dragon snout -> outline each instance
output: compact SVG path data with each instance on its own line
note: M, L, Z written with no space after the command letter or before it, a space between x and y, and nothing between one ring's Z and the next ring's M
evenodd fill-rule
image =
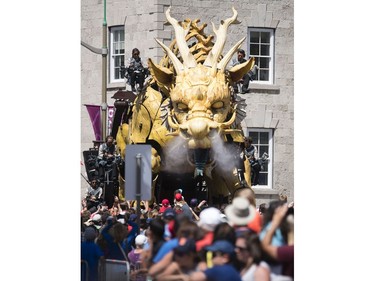
M184 124L180 128L182 133L188 140L188 147L191 149L198 149L196 148L206 149L211 147L211 140L212 132L217 130L218 126L215 122L206 118L196 118L189 120Z
M201 119L194 119L189 122L188 123L188 133L195 139L200 140L206 138L210 130L208 122L205 121L207 120Z

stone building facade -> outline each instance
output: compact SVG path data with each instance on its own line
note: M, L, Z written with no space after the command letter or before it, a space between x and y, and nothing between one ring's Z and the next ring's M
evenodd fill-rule
M165 54L153 38L157 38L168 46L173 36L171 25L166 25L165 11L171 5L171 15L178 20L199 18L201 23L207 23L205 34L213 34L211 21L217 28L221 21L232 16L232 6L238 11L239 24L230 26L226 44L224 48L224 54L243 37L247 37L242 46L247 56L252 53L259 56L258 65L266 71L249 84L250 92L241 95L247 102L247 116L242 125L246 135L254 136L261 152L265 150L269 155L269 163L263 177L263 184L254 187L257 197L257 205L277 198L281 194L286 195L289 201L293 201L294 195L294 5L293 0L188 0L142 0L81 0L81 41L96 48L102 48L102 31L105 3L108 35L107 42L108 50L107 104L113 106L114 100L110 98L120 88L124 88L125 84L123 80L114 78L114 69L112 52L114 39L112 30L123 30L123 37L119 39L122 43L121 48L125 55L125 61L131 56L131 51L135 46L140 50L143 60L150 58L157 62ZM94 134L90 119L85 104L100 105L102 100L102 56L91 51L82 44L81 54L81 152L93 146ZM86 182L82 179L82 190L87 186ZM254 46L260 50L258 54L252 50ZM85 174L84 165L81 172ZM265 60L270 65L264 65ZM263 65L261 61L264 54Z

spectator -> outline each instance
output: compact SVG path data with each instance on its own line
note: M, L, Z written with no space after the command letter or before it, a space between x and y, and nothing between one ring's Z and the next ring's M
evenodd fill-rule
M214 231L214 235L213 242L217 241L218 240L227 240L233 244L235 243L236 239L236 233L234 228L227 222L221 222L215 227Z
M144 249L144 247L148 242L148 238L144 235L140 234L135 238L135 242L136 248L131 250L128 255L129 262L131 271L134 272L135 278L136 281L144 281L147 279L147 275L144 273L140 273L139 270L141 269L142 265L142 260L141 260Z
M262 228L263 224L263 220L260 212L257 210L255 213L255 217L248 223L247 227L251 230L259 234ZM242 197L248 199L249 202L255 209L256 205L255 198L255 194L253 190L250 188L243 188L241 189L235 193L235 197Z
M98 281L98 270L99 260L103 257L104 253L103 252L98 245L94 242L98 234L97 230L93 227L90 226L85 228L84 235L84 240L81 244L81 260L87 262L89 271L87 272L89 281Z
M144 268L148 268L153 264L153 260L156 255L164 243L166 242L164 238L164 221L159 218L154 218L150 223L149 228L147 232L148 233L149 243L150 247L149 248L145 254L144 261Z
M198 221L199 219L200 213L203 209L204 208L208 207L207 201L206 200L202 200L198 205L198 200L194 198L193 198L190 205L192 209L192 211L199 217L195 219Z
M268 207L263 215L263 227L260 233L259 234L260 239L263 240L265 234L271 226L272 219L277 208L284 205L285 204L284 202L279 200L275 200L270 202ZM287 236L287 224L285 220L284 219L276 229L273 235L271 243L275 246L281 246L286 244Z
M162 273L157 276L157 280L186 280L190 274L199 270L199 259L196 252L195 239L188 239L173 249L173 261Z
M92 217L93 218L91 218L85 222L85 225L88 226L92 226L96 228L97 230L101 229L102 225L102 218L100 214L99 213L95 213Z
M294 278L294 210L288 207L287 202L282 205L277 207L274 212L270 225L267 229L261 243L263 248L268 254L282 265L282 270L281 274ZM282 223L284 221L286 221L288 227L287 230L287 245L276 246L272 244L272 239L276 231Z
M182 213L186 216L191 220L193 220L193 213L190 207L184 199L181 193L177 193L175 196L176 205L179 205L181 208L182 209Z
M190 207L193 208L197 207L198 205L198 199L196 198L192 198L190 201Z
M197 224L187 219L185 216L181 216L178 221L182 220L181 225L177 227L177 237L170 240L163 244L159 251L153 260L154 264L151 267L148 274L152 277L157 277L161 274L166 270L173 260L173 249L180 245L184 244L187 239L192 239L196 241L199 231Z
M256 217L256 211L255 207L251 205L247 199L243 197L234 197L232 204L228 205L225 209L225 213L228 219L228 221L235 229L237 233L250 231L247 225Z
M164 235L164 239L167 241L171 239L175 236L174 230L174 226L176 213L174 209L172 208L167 208L163 213L162 218L164 222L164 228L165 226Z
M167 208L171 208L171 207L170 203L168 199L163 199L162 201L162 205L160 209L159 208L159 213L163 213Z
M237 259L240 263L240 274L242 278L242 281L269 281L271 277L269 266L262 260L262 249L258 235L255 233L247 232L249 233L244 233L237 237L235 244L235 248Z
M127 232L127 228L122 224L116 221L114 217L110 216L107 219L106 223L102 230L101 234L105 241L106 251L104 251L106 259L127 260L127 256L125 252L125 248L123 242L128 233Z
M202 230L204 232L203 237L201 240L197 241L196 245L197 247L197 251L201 251L204 247L212 244L214 236L214 230L217 225L224 221L222 217L222 212L221 214L220 210L214 207L210 207L201 211L200 216L200 218L197 224Z
M137 216L136 214L131 214L128 218L126 221L127 221L128 227L128 232L127 236L124 241L124 247L125 251L127 254L131 251L132 247L135 243L135 240L138 234L140 228L136 222Z
M86 222L90 219L90 215L91 215L90 211L86 210L83 210L81 213L81 232L83 233L85 229L87 226Z
M199 271L191 273L189 280L194 281L203 281L207 280L224 281L241 281L241 277L238 271L233 267L232 263L235 253L233 244L226 240L219 240L214 242L211 246L206 247L206 250L212 252L212 262L213 266L203 271Z

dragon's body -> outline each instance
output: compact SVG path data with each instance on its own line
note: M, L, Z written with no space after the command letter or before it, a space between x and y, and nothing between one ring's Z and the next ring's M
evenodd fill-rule
M237 23L237 11L233 8L233 17L223 21L218 30L214 27L216 42L212 43L213 35L206 36L203 31L207 24L198 26L199 20L192 21L188 19L181 23L171 17L169 8L166 12L167 21L174 27L176 38L169 47L157 40L166 53L157 66L151 59L147 60L152 78L148 83L145 91L139 94L127 113L130 118L120 126L116 137L117 145L121 152L122 157L125 157L127 144L152 144L152 171L155 176L162 171L168 171L172 173L190 173L196 177L204 177L206 181L211 196L227 196L234 193L237 188L245 185L250 186L250 168L245 158L241 156L243 140L243 132L239 123L245 118L244 101L235 95L231 86L253 67L254 63L253 58L226 71L226 66L245 38L234 45L224 57L221 53L224 47L228 26L233 23Z

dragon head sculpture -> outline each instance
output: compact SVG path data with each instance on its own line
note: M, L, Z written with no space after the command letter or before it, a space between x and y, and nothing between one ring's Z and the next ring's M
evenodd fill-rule
M237 112L237 103L231 84L239 80L253 67L255 62L253 58L226 71L227 64L243 42L245 37L238 41L228 52L224 57L222 53L226 40L228 27L233 23L237 23L237 11L232 7L233 16L221 22L218 30L213 23L213 30L216 36L216 41L212 47L206 49L205 59L197 61L196 56L192 54L187 42L191 21L183 25L170 16L170 6L165 13L168 21L174 28L176 41L179 53L179 58L173 50L160 41L156 40L166 53L173 66L173 70L161 65L156 65L149 58L149 66L153 77L161 88L165 89L170 98L170 105L168 115L168 126L174 130L171 135L180 136L186 140L188 149L204 151L212 147L214 138L221 137L226 133L235 130L240 131L239 124L235 124Z

